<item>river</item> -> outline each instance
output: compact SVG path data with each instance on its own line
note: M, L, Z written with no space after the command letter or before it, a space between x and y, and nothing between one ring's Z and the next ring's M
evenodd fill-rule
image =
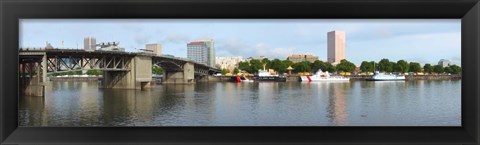
M63 81L54 81L49 83L46 88L45 97L20 96L19 111L19 126L59 126L63 127L78 126L461 126L461 80L419 80L415 81L378 82L364 81L354 81L343 83L270 82L248 83L212 82L187 85L172 85L162 84L146 90L100 89L96 81L85 82Z

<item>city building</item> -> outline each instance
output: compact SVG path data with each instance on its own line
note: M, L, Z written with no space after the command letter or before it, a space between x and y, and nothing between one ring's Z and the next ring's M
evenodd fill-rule
M147 53L151 53L157 56L161 56L162 54L162 48L160 44L159 43L155 43L153 44L146 44L145 47Z
M319 57L318 56L314 56L310 54L294 54L292 55L287 57L287 60L289 60L295 63L301 62L304 61L314 62L315 60L319 60Z
M438 63L438 65L440 65L444 67L450 66L451 64L451 62L450 61L445 59L441 59Z
M212 67L216 66L215 65L215 56L214 41L212 40L198 40L200 41L191 42L187 44L187 58L188 58L198 63L202 63Z
M241 56L232 56L230 57L215 57L215 61L216 65L217 68L224 69L224 68L232 72L233 72L234 68L237 68L239 62L243 61L243 57Z
M346 59L345 52L346 39L346 35L344 31L332 31L327 33L327 42L328 52L327 61L333 64L337 64L340 63L341 60Z
M87 51L95 51L96 49L96 38L92 37L85 37L84 40L84 50Z

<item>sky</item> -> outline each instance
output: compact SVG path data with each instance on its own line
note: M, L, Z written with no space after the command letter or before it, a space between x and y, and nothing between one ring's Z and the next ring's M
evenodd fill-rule
M145 44L154 43L161 43L164 53L180 57L187 57L187 43L191 41L213 39L215 43L216 56L243 56L243 58L264 56L273 59L277 58L283 60L293 54L311 54L317 56L324 62L327 58L327 33L334 30L346 32L346 59L358 65L363 61L378 61L385 58L395 62L401 59L411 62L437 64L440 59L446 59L457 65L461 65L461 19L455 19L20 19L20 48L34 48L45 47L46 41L56 48L64 48L83 49L83 39L88 36L96 38L97 43L118 41L126 51L135 52L145 48Z

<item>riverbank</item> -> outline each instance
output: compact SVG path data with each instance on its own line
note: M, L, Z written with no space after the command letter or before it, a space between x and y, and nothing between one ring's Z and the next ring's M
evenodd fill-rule
M50 77L48 78L52 81L97 81L102 79L102 76L97 76L81 75L71 75L67 76L58 76Z
M457 80L461 79L461 75L407 75L405 76L406 80ZM349 76L344 76L350 78L351 80L362 81L372 77L374 75L353 75Z

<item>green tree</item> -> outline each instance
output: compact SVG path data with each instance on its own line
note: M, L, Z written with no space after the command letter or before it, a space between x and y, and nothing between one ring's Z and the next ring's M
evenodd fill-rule
M239 62L238 67L240 70L246 71L250 73L252 73L251 69L250 71L250 66L249 62Z
M238 74L239 72L238 68L234 68L233 72L235 73L233 74Z
M311 67L313 71L319 71L317 70L321 69L322 65L325 65L323 64L324 62L319 60L315 60L312 64ZM324 71L323 69L322 71Z
M265 69L270 69L271 63L269 59L267 58L265 58L261 60L262 65L262 69L263 69L263 65L265 65Z
M388 60L390 59L386 59L384 58L383 60L382 58L378 64L379 69L380 71L389 72L393 72L393 64Z
M336 66L337 70L337 71L344 72L354 72L356 67L355 64L352 63L345 59L341 60L339 64Z
M412 72L420 72L421 71L421 67L419 63L414 62L410 62L409 65L409 71Z
M404 60L399 60L399 62L398 60L395 68L395 71L405 73L403 72L408 72L409 68L409 63Z
M158 75L159 75L163 74L164 70L162 68L155 65L153 66L152 67L152 73Z
M444 71L444 67L441 65L435 65L434 68L434 72L437 73L443 73Z
M430 65L432 64L425 64L423 68L424 68L424 72L428 73L432 73L434 69L433 70L433 66Z
M311 70L311 68L309 62L305 61L297 63L296 62L293 66L295 72L310 72Z
M285 66L287 69L289 66L293 67L294 63L292 61L288 60L283 60L282 62L284 67Z
M275 60L271 61L271 69L273 69L279 73L282 74L286 72L287 70L285 69L289 66L285 66L285 65L282 61L278 59L273 59Z
M251 72L249 73L255 73L259 71L257 70L263 69L263 63L261 61L256 59L252 59L251 61L250 59L250 68Z
M322 66L320 68L323 70L321 71L335 72L336 71L336 67L332 65L332 64L328 62L324 62Z
M453 74L459 74L461 71L461 67L460 67L456 65L453 65L449 66L449 67L451 71L450 73Z
M224 67L221 71L222 75L224 75L228 73L226 69Z
M447 73L451 73L452 71L450 67L448 66L446 67L444 67L444 72Z

